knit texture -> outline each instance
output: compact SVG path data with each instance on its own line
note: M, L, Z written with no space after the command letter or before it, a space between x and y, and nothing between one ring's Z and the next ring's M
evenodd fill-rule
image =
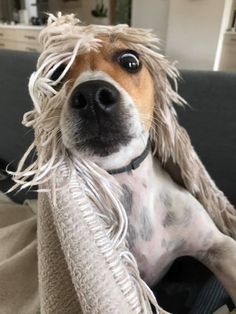
M36 227L37 223L35 214L28 204L22 205L16 204L6 197L0 192L0 314L33 314L37 313L39 306L37 260L37 250Z
M115 248L114 243L109 237L104 222L100 218L96 209L86 199L80 177L76 170L71 170L64 164L57 172L54 181L56 192L54 196L52 192L39 194L38 223L38 244L40 300L42 313L114 313L152 313L149 302L151 299L158 312L158 306L152 293L140 278L136 265L126 247L124 242Z

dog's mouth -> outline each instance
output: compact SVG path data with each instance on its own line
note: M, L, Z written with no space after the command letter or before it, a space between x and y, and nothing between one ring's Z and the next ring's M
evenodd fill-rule
M85 151L103 157L119 151L120 147L128 144L133 137L130 131L130 126L131 114L124 105L123 98L117 88L107 81L101 80L91 80L79 84L73 91L69 99L69 109L70 119L72 122L68 127L74 129L71 135L73 138L74 148L78 151Z
M121 146L126 146L132 138L132 136L129 131L128 123L127 122L128 114L118 112L114 115L104 116L99 115L94 111L91 115L89 119L79 117L78 127L75 133L75 148L79 151L84 150L88 151L93 154L103 157L119 151Z
M131 136L125 136L125 137L114 134L115 135L110 134L109 136L99 136L91 137L83 141L76 145L76 149L79 151L88 151L93 154L101 157L105 157L119 151L121 146L126 145L129 143L132 138Z

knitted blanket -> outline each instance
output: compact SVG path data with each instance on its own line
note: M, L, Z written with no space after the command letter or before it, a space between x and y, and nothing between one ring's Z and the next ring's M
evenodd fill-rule
M32 202L28 202L23 205L16 204L14 203L0 192L0 314L30 314L37 313L39 306L38 284L37 273L37 244L36 235L37 227L36 216L34 212L35 204Z
M39 283L41 309L43 313L108 313L152 313L149 301L151 301L158 311L158 307L152 292L140 278L136 263L126 246L127 217L125 212L108 211L103 213L98 210L87 197L81 174L77 170L70 168L64 163L57 172L51 183L56 192L55 195L52 188L48 194L39 194L38 233Z
M126 246L127 217L125 213L106 212L100 213L86 198L85 189L79 172L75 169L71 169L64 163L58 170L50 182L42 188L39 197L36 219L36 207L34 202L28 201L23 205L15 204L5 197L1 197L0 206L0 313L6 314L61 313L123 313L152 313L149 301L153 303L157 313L166 313L159 309L152 292L140 278L136 263ZM37 241L38 243L38 276L37 273ZM38 223L37 240L36 239L36 227Z

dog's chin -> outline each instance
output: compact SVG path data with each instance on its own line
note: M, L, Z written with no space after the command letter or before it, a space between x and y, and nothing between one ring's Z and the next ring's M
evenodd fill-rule
M81 154L95 155L99 157L106 157L119 151L120 151L121 147L128 145L132 138L132 136L130 135L125 135L119 136L119 134L111 135L113 134L109 134L105 136L99 136L89 137L78 143L75 148L77 151L83 153Z

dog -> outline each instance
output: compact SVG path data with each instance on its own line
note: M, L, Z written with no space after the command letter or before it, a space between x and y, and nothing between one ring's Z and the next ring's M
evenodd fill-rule
M137 49L133 50L120 41L110 43L108 38L104 38L100 51L86 53L76 59L67 77L75 87L71 90L67 103L63 109L61 120L61 126L63 142L70 151L76 150L112 174L123 188L123 203L129 219L128 240L130 249L137 261L142 278L151 286L155 285L163 276L169 267L177 257L188 255L196 258L206 265L221 281L236 304L236 244L234 240L220 232L201 204L185 189L173 181L169 174L163 169L158 159L153 157L150 149L137 169L127 171L128 166L143 153L148 144L152 119L154 112L154 87L152 78Z
M62 142L65 149L70 154L90 160L108 172L121 186L123 193L120 200L125 208L128 218L128 246L136 259L141 276L149 286L153 286L163 277L174 260L181 256L192 256L208 267L222 283L236 305L236 213L234 208L217 188L207 173L193 149L186 131L179 126L172 102L180 103L181 99L171 88L168 77L177 78L177 71L168 61L155 50L156 36L144 30L130 28L126 26L76 26L74 19L66 16L60 24L56 18L49 27L42 32L41 39L45 47L39 61L37 75L33 76L34 83L39 81L39 74L45 79L44 84L49 84L52 99L64 91L56 101L58 117L54 125L52 141ZM169 161L178 171L177 177L169 166ZM68 58L68 51L72 52Z

